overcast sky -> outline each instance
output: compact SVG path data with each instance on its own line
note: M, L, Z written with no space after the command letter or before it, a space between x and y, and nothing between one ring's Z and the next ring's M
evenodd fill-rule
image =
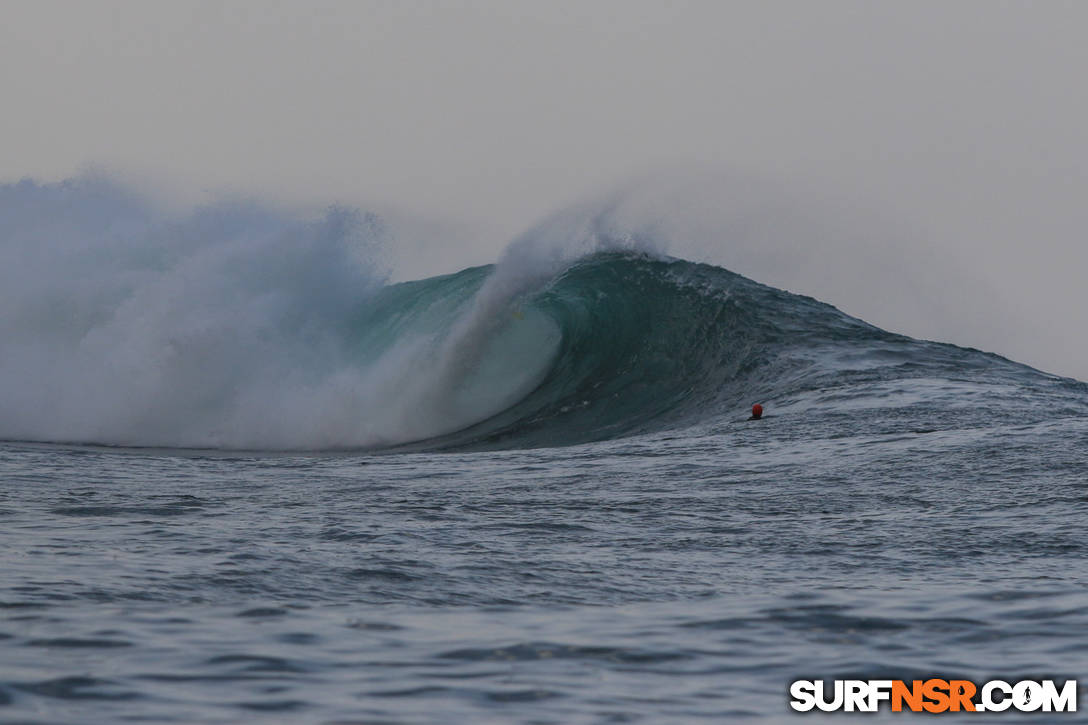
M700 183L697 203L676 202L677 214L696 211L704 238L681 243L674 252L719 263L769 283L822 298L876 324L909 334L983 347L1055 372L1088 380L1088 239L1088 3L1068 2L449 2L0 2L0 180L65 178L94 163L190 193L206 189L305 203L345 202L476 224L487 233L451 242L419 263L422 274L493 260L505 239L549 211L639 176L690 165L725 181Z

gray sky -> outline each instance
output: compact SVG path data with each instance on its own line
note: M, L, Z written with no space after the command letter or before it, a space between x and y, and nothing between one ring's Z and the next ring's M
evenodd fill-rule
M173 185L185 193L208 188L303 203L347 202L464 221L486 231L433 249L418 264L423 274L494 260L504 240L552 209L664 166L716 168L729 181L703 185L696 204L673 199L678 213L695 213L706 237L671 251L725 265L757 279L818 297L891 330L987 348L1058 373L1088 379L1085 271L1088 267L1088 81L1088 3L1066 2L433 2L0 2L0 179L60 180L92 162Z

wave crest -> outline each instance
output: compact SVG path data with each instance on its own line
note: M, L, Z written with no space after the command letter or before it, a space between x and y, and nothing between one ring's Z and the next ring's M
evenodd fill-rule
M791 401L809 392L879 380L995 369L1040 375L992 355L892 335L814 300L758 284L721 268L664 257L648 227L637 233L617 221L624 215L608 204L555 215L513 242L496 265L388 286L376 261L386 230L375 216L336 207L310 222L252 204L222 203L173 218L106 181L87 179L53 185L0 185L0 412L0 438L152 446L281 449L364 448L481 448L565 445L728 419L755 400Z

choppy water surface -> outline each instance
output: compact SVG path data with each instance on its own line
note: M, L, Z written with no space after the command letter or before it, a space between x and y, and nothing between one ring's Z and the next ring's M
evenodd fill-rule
M554 449L472 453L310 456L201 454L10 444L0 447L3 573L0 582L0 720L40 722L666 722L788 718L786 687L795 677L956 675L977 680L1088 673L1088 599L1084 523L1088 509L1088 417L959 422L920 403L827 415L800 403L758 423L724 421L695 430Z
M514 242L496 265L389 286L366 257L382 230L378 219L339 208L308 224L250 205L215 206L165 221L132 195L86 180L54 185L0 185L0 441L0 591L0 722L558 723L779 721L790 716L787 693L793 679L1088 679L1088 387L982 352L888 333L810 298L773 289L720 268L652 254L655 242L617 228L608 211L547 221ZM764 421L744 422L753 402L766 405ZM1068 722L1077 716L1036 714L1030 720Z

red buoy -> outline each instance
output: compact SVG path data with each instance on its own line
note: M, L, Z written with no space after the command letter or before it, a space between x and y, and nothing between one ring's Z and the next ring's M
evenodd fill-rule
M757 403L752 406L752 419L760 419L763 413L763 409L761 405Z

